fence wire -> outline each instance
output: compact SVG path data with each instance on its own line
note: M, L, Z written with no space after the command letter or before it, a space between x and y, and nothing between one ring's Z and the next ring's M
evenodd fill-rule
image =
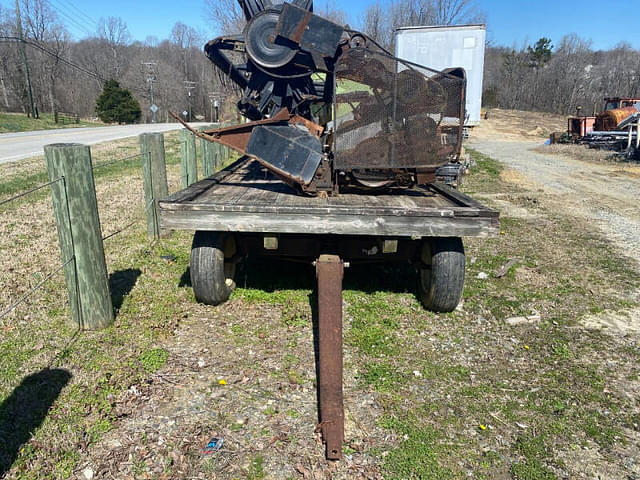
M0 320L4 319L18 307L29 299L58 273L75 260L75 255L70 259L51 272L42 280L16 301L0 313ZM60 181L64 181L64 175L54 180L27 190L4 200L0 201L0 207L17 200L25 196L43 189ZM94 170L118 163L139 158L143 158L148 156L151 152L144 152L91 166ZM110 239L139 223L144 217L135 220L117 230L102 238L103 241ZM144 215L148 213L151 207L155 207L155 197L145 206Z
M25 302L28 298L48 282L51 278L65 267L75 260L75 255L72 258L47 275L44 279L40 282L27 293L24 295L17 301L0 314L0 320L1 320L12 312L20 305Z
M0 202L0 206L2 206L18 199L35 192L47 187L60 181L64 179L64 177L59 177L58 179L51 181L41 185L20 193L14 196Z
M103 242L111 238L116 236L137 224L141 221L145 219L145 217L139 218L138 218L118 230L111 233L107 235L102 238ZM144 211L145 216L148 212L150 208L155 206L155 199L152 199L146 207Z
M149 153L141 153L137 154L121 158L111 161L101 163L93 166L93 170L112 165L118 163L137 158L146 156Z

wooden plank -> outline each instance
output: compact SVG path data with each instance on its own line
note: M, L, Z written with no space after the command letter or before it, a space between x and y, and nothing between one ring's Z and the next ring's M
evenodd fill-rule
M273 214L294 214L323 215L327 214L340 215L352 215L373 216L428 217L479 216L481 212L473 209L457 211L452 208L418 208L414 209L391 207L363 207L355 208L347 206L332 206L328 205L306 206L297 204L289 205L284 205L281 199L278 204L262 204L239 203L233 198L226 198L221 203L201 203L197 201L178 203L161 202L161 208L165 210L182 211L194 210L210 211L214 212L221 211L244 213ZM239 196L246 194L247 189L235 190ZM318 199L322 202L327 200ZM491 216L487 214L482 216Z
M215 212L194 209L185 211L164 210L161 219L161 227L169 229L227 231L261 233L290 233L313 234L358 235L417 237L446 236L477 236L484 237L497 234L499 230L498 218L470 217L377 217L369 218L358 215L328 215L278 214L277 218L272 215L219 211Z
M246 158L209 179L195 184L182 195L177 194L160 203L162 221L165 228L196 230L195 229L276 233L326 233L358 235L425 236L483 236L498 233L498 212L487 208L463 194L442 185L432 185L427 188L393 191L387 194L371 194L348 193L326 198L300 195L257 163Z
M189 201L221 183L226 177L232 174L245 163L249 159L242 157L225 169L208 178L196 183L185 189L175 193L163 200L166 202L173 203L177 203Z
M197 168L196 145L195 135L190 131L184 128L181 132L181 176L182 188L186 188L191 185L197 182L198 173Z

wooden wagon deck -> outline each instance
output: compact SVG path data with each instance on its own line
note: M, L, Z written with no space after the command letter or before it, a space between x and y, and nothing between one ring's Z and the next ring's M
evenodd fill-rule
M485 207L469 197L442 184L434 184L425 189L400 189L382 194L346 193L326 198L301 196L258 163L246 158L242 158L225 169L159 202L160 227L167 230L200 230L256 233L321 234L420 237L438 237L489 236L499 233L498 212Z

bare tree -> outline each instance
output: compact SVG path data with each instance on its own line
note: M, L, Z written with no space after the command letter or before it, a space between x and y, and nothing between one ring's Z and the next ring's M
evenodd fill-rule
M121 59L121 53L124 47L131 42L131 36L126 23L119 17L110 17L99 19L98 37L104 42L111 52L112 58L112 72L109 78L119 78L122 70Z
M340 25L346 25L348 22L348 16L346 12L337 6L336 2L333 0L327 0L324 5L324 8L315 11L316 13L333 22Z
M380 43L388 48L392 48L393 40L393 32L398 28L408 26L437 25L448 25L462 23L468 23L481 21L483 14L476 5L474 0L400 0L395 2L383 3L379 1L369 6L365 12L362 28L364 32Z
M205 0L205 9L206 15L217 34L224 35L236 34L242 32L245 24L245 18L237 0Z
M435 25L450 25L462 23L479 22L484 20L484 15L475 4L473 0L431 0L432 22Z
M47 0L21 0L21 6L25 37L30 41L38 45L40 49L30 50L29 55L36 60L32 65L36 103L42 105L47 104L52 114L56 112L58 108L56 97L56 93L58 81L64 70L64 66L60 59L68 52L70 36L57 14L51 7Z

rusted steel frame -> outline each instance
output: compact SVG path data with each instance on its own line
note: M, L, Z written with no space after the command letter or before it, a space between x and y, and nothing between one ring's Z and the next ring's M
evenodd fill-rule
M288 121L291 116L287 110L283 109L278 114L271 118L222 128L202 131L198 131L189 125L176 114L172 112L168 112L185 127L195 135L208 141L218 143L244 154L252 131L255 126Z
M339 460L342 456L342 446L344 439L343 380L342 325L342 285L344 266L340 257L336 255L321 255L316 262L316 267L318 290L318 377L317 381L318 387L320 428L326 447L326 458L332 460Z
M287 109L284 109L272 118L218 129L213 130L199 131L189 125L176 114L172 112L168 112L187 129L195 135L208 141L218 143L237 151L256 161L279 177L287 184L294 188L298 188L304 193L312 195L315 193L313 185L304 185L297 179L288 173L274 166L260 158L254 155L250 155L246 153L246 148L254 126L276 123L280 123L287 120L291 123L300 123L306 126L313 135L320 136L323 131L323 127L312 122L297 115L290 115Z
M244 154L246 154L246 148L250 137L254 127L276 123L288 122L292 124L301 124L308 128L311 134L320 137L324 131L323 127L298 115L291 115L286 108L279 112L272 118L215 129L198 131L189 125L175 113L169 112L171 116L180 122L185 128L189 130L195 135L208 141L218 143Z
M210 60L223 72L230 77L232 81L242 89L246 88L248 84L248 80L236 67L233 63L223 52L231 50L236 51L244 51L244 37L241 35L220 37L209 42L205 47L205 51Z

